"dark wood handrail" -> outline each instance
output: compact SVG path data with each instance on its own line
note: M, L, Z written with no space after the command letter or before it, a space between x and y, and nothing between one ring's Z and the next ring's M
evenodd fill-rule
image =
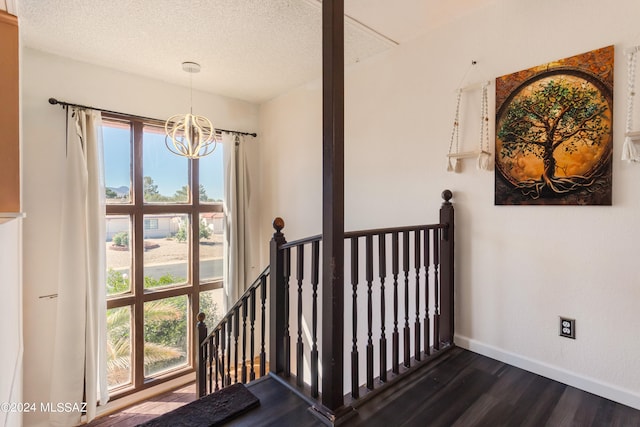
M322 235L318 234L313 236L308 237L299 239L294 241L288 242L279 247L281 248L279 249L285 249L307 244L322 240Z
M233 317L235 311L243 306L243 301L250 296L251 292L261 285L261 280L263 276L269 276L270 271L270 267L268 265L259 275L252 284L243 294L238 300L228 311L226 315L222 317L216 326L212 328L211 332L208 334L207 338L209 338L216 330L220 330L223 323L226 323L229 319ZM202 341L200 345L203 345Z
M383 234L399 233L401 232L432 229L446 229L448 226L448 224L423 224L425 225L403 226L399 227L383 228L357 231L345 232L345 239L372 236Z
M381 234L388 234L398 232L432 229L444 229L448 228L449 224L425 224L421 225L394 227L373 229L361 230L345 232L344 237L346 239L378 235ZM284 243L280 248L282 249L291 248L302 245L312 243L316 241L322 241L322 235L319 234Z

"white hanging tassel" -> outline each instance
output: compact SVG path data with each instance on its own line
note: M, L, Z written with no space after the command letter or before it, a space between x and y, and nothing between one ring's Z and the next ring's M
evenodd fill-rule
M640 162L640 154L635 145L633 136L628 135L632 132L633 124L633 113L635 90L635 80L636 58L638 47L634 47L627 55L628 71L628 83L627 106L626 129L626 135L622 150L622 160L637 162Z
M485 151L481 151L478 157L477 162L477 168L480 170L489 170L490 161L491 155L490 153Z
M640 154L637 149L633 140L629 135L625 139L622 150L622 160L637 162L640 162Z
M477 168L480 170L489 170L490 160L491 154L488 152L489 148L489 128L488 105L488 88L489 82L485 82L482 87L481 114L480 144L480 150L477 161Z
M461 170L461 162L456 158L448 158L447 166L447 170L448 172L452 172L459 173Z

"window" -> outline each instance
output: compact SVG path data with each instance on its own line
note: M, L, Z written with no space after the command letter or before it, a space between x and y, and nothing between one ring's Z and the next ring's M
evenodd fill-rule
M159 222L158 218L146 218L144 221L144 229L147 230L157 230L159 227Z
M218 146L211 156L192 161L172 154L165 148L163 124L135 118L104 114L103 118L106 212L108 367L108 382L113 396L122 396L194 370L195 319L198 312L204 309L210 326L221 313L223 249L222 222L223 174L222 145Z

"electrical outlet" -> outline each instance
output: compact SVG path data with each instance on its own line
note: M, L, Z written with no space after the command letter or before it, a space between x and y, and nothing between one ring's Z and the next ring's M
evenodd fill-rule
M571 319L560 317L560 331L559 335L568 338L575 339L575 319Z

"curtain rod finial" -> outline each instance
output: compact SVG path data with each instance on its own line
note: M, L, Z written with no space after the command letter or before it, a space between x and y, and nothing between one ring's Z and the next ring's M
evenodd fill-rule
M53 98L49 98L48 101L51 105L55 105L58 104L58 100L52 97Z

